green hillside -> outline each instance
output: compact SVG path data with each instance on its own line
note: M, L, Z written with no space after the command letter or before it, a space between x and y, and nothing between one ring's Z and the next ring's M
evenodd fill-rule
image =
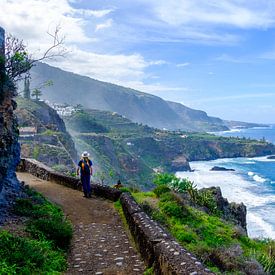
M90 152L94 161L98 179L102 178L106 182L110 184L120 179L125 183L144 189L152 188L152 177L157 172L172 172L190 170L189 161L200 160L208 160L217 158L232 157L250 157L275 153L275 146L271 144L261 141L233 138L219 137L214 135L201 133L194 133L179 131L166 131L153 128L132 122L128 119L116 113L96 110L82 109L77 111L69 117L64 117L65 124L70 134L73 136L78 152L86 150Z
M165 128L171 130L178 129L192 131L211 131L228 130L221 119L209 117L205 112L189 108L181 104L177 103L168 102L159 97L128 88L113 84L96 80L88 77L79 75L56 68L39 62L31 71L32 79L31 87L35 87L49 79L53 81L53 86L47 87L47 91L41 97L55 103L66 103L70 105L82 104L85 108L103 110L112 112L116 112L124 116L133 121L161 129Z

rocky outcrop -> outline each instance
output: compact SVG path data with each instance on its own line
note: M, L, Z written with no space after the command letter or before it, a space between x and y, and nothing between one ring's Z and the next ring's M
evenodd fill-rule
M215 166L209 170L212 171L236 171L234 169L230 169L223 167L218 166Z
M186 158L185 156L178 156L180 157L176 157L171 163L170 172L187 171L191 171L191 169L189 163Z
M217 203L218 210L220 210L222 214L223 219L233 222L243 230L246 235L247 233L247 229L246 216L247 212L246 207L243 203L238 204L234 202L230 203L229 203L227 199L222 196L222 193L220 187L211 187L209 188L204 188L199 190L202 191L210 191L213 195L214 198Z
M16 104L13 98L16 93L16 89L13 83L9 80L5 74L5 68L4 64L5 60L4 55L4 30L0 28L0 91L0 210L0 223L5 218L6 212L13 200L13 198L20 194L21 187L16 178L15 171L20 159L20 147L18 141L18 132L17 121L13 111L16 109Z

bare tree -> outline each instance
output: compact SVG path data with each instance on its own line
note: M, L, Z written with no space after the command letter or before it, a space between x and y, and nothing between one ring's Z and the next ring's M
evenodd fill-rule
M52 38L53 42L51 47L49 47L41 57L34 59L27 51L26 46L23 41L11 35L8 35L5 42L5 68L6 74L9 80L13 82L13 83L24 78L24 74L28 74L29 70L33 67L36 62L57 57L64 57L67 51L65 47L63 46L65 37L59 35L60 31L60 26L57 26L53 33L49 32L48 31L48 35Z

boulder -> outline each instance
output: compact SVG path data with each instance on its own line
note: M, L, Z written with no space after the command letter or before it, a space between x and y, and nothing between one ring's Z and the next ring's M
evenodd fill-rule
M233 169L227 168L218 166L214 166L214 167L209 170L212 171L236 171Z
M171 162L170 172L187 171L191 171L191 169L189 163L186 158L185 156L180 156L176 158Z

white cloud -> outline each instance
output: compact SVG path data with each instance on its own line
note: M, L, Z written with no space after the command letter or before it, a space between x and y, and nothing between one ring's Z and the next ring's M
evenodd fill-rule
M95 30L96 32L103 29L110 28L112 26L113 20L111 19L109 19L103 23L99 24L97 24Z
M182 63L176 64L176 67L186 67L190 65L190 63L188 62L184 62L186 63Z
M275 21L274 14L274 7L275 9L274 1L270 0L263 1L255 0L250 1L224 0L211 0L207 1L203 0L172 0L168 1L164 0L151 0L156 13L160 20L174 26L180 26L192 24L199 25L209 24L216 25L227 25L242 28L265 28L274 25Z
M145 85L144 80L150 77L144 72L148 67L162 65L167 62L160 60L147 61L139 54L101 54L88 50L81 49L82 44L88 44L91 49L93 42L97 41L98 37L90 37L85 31L85 26L93 20L96 32L112 26L112 19L108 18L104 21L105 17L111 14L115 10L111 9L95 10L74 8L69 4L76 1L68 0L25 0L23 5L21 1L13 0L0 0L0 25L5 28L7 32L12 34L26 42L30 52L34 52L37 57L42 54L52 43L51 38L45 33L54 29L57 25L61 25L62 34L66 35L65 46L68 50L67 58L55 60L49 60L48 63L69 71L106 81L127 86L145 91L155 91L169 88L159 84Z

